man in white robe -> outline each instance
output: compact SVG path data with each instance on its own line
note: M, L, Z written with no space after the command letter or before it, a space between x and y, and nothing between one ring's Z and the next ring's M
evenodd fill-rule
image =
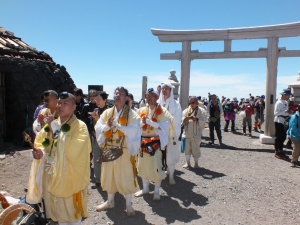
M161 89L161 93L157 102L162 106L166 108L169 112L172 115L173 119L171 122L171 126L170 127L174 130L170 133L172 134L169 138L166 155L166 162L168 170L169 176L169 181L170 185L175 185L176 183L174 179L174 173L176 164L179 162L180 158L180 142L178 139L181 133L181 128L182 110L180 104L174 99L173 88L174 88L171 84L167 83L163 83Z

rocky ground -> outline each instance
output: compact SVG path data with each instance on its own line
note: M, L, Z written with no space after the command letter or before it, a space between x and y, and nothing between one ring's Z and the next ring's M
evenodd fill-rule
M182 169L185 162L183 153L180 162L177 166L175 176L176 186L169 186L167 179L162 182L161 202L154 202L151 194L138 198L133 198L133 206L136 211L135 217L127 217L125 211L125 201L123 196L117 194L115 198L116 207L105 212L96 212L93 207L106 200L107 194L100 189L89 189L89 203L90 217L83 222L83 224L120 224L124 225L165 224L283 224L300 224L300 188L299 167L295 168L290 167L290 163L274 157L273 146L259 144L258 139L259 133L253 133L253 137L243 136L241 129L241 121L237 120L237 133L223 132L223 145L208 145L208 129L204 129L204 136L201 148L202 154L200 161L201 169ZM27 183L31 161L28 150L16 152L13 156L6 155L6 158L0 161L0 178L1 190L7 191L16 198L24 196L23 190ZM14 146L6 146L14 151ZM287 154L291 156L291 150L287 150Z

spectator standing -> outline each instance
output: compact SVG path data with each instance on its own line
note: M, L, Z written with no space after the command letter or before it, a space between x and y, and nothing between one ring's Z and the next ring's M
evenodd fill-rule
M226 132L228 132L228 129L230 121L231 121L231 132L235 132L235 122L236 114L235 110L236 110L238 106L237 103L237 98L235 97L234 96L232 101L227 101L224 106L224 116L226 123L224 130Z
M82 89L78 88L75 88L73 93L76 99L76 109L74 114L75 114L78 119L82 119L82 114L81 116L83 109L84 105L87 103L83 98L83 93Z
M211 94L213 95L210 95L211 100L207 106L209 119L209 129L211 142L210 140L209 144L214 144L214 130L216 130L217 135L219 142L220 146L222 144L221 127L220 117L223 112L221 103L218 102L217 97L215 94Z
M295 167L299 164L298 159L300 155L300 103L298 106L298 110L296 111L294 115L291 116L289 123L289 128L287 132L287 135L289 135L293 144L292 160L291 161L293 167Z
M279 159L289 159L289 157L284 153L283 148L283 144L286 138L286 133L284 125L286 120L292 112L292 111L289 110L287 99L288 100L291 94L291 93L290 89L284 89L282 93L281 94L280 92L281 96L276 103L274 109L274 113L275 119L274 117L275 127L275 137L276 135L275 144L275 157Z
M246 98L243 105L241 109L242 110L245 112L245 115L243 119L243 135L246 136L246 126L248 123L249 134L250 138L252 135L251 131L252 125L252 117L254 110L254 109L249 99L250 98Z
M253 127L255 132L262 132L261 131L261 128L264 121L264 116L265 102L264 100L265 96L263 95L255 102L254 107L254 112L255 118L254 127ZM258 131L257 127L258 129L259 127L260 131Z
M102 149L101 151L97 142L96 135L94 130L93 128L92 143L93 156L94 174L94 181L95 183L90 187L93 189L97 188L97 186L100 186L101 176L101 163L97 161L101 154L102 154ZM108 94L105 93L107 92L97 91L94 96L94 100L96 104L97 110L94 110L92 114L92 125L94 129L94 127L102 114L108 108L106 104Z

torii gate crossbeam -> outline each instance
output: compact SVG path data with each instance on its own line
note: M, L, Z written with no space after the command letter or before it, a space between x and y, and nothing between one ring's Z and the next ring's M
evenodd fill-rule
M181 60L181 77L180 100L181 107L184 109L188 106L189 87L190 79L190 62L194 59L217 59L240 58L266 58L267 69L266 74L266 122L265 127L266 127L264 135L261 135L260 140L263 143L273 144L274 142L275 131L274 122L274 107L276 95L278 57L300 57L300 50L287 50L284 48L278 48L278 44L279 38L300 36L300 22L293 23L265 26L237 28L208 30L173 30L151 29L152 34L158 37L160 42L182 42L182 51L177 51L174 53L167 53L161 54L161 60ZM242 40L245 39L268 39L268 44L267 48L262 48L257 51L231 51L231 44L232 40ZM224 41L224 52L199 52L196 50L191 51L191 42L195 41Z

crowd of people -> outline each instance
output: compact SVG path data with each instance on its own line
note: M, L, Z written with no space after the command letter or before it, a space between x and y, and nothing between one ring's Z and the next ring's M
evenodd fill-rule
M221 118L223 115L225 122L224 131L236 132L236 126L235 122L237 114L243 117L243 136L247 133L251 136L252 129L256 132L262 132L262 125L264 121L265 99L264 95L242 99L221 97L210 93L207 98L199 96L189 96L189 107L182 110L180 104L174 98L172 84L165 83L155 88L149 88L146 93L145 98L140 101L139 105L134 105L134 97L125 87L117 87L114 92L114 105L110 108L107 103L108 95L105 91L89 90L87 102L83 97L83 91L78 88L72 93L63 92L59 94L53 90L44 91L41 95L41 104L37 107L34 117L33 129L36 134L33 151L33 160L30 173L28 192L26 198L27 203L35 204L44 199L47 218L62 224L80 224L82 219L89 215L87 205L87 190L89 183L93 183L91 188L101 187L108 194L107 201L95 207L97 211L107 210L115 206L114 196L117 191L125 197L127 216L133 216L135 212L132 203L132 197L139 197L150 193L149 183L154 182L153 201L160 201L160 184L168 175L170 186L175 185L174 173L176 164L180 161L180 152L184 153L186 161L183 167L187 169L191 167L191 156L193 156L194 168L199 168L199 160L201 156L200 148L205 125L208 121L210 144L215 144L215 132L220 145L222 145ZM291 94L289 90L284 90L275 106L275 126L276 130L275 157L282 159L288 158L283 152L283 144L287 132L294 146L292 163L295 167L298 162L300 144L299 113L300 109L290 118L288 130L286 126L286 119L293 113L288 107L287 101ZM142 187L138 186L137 175L142 179ZM91 165L93 165L93 175L94 179L90 180Z

